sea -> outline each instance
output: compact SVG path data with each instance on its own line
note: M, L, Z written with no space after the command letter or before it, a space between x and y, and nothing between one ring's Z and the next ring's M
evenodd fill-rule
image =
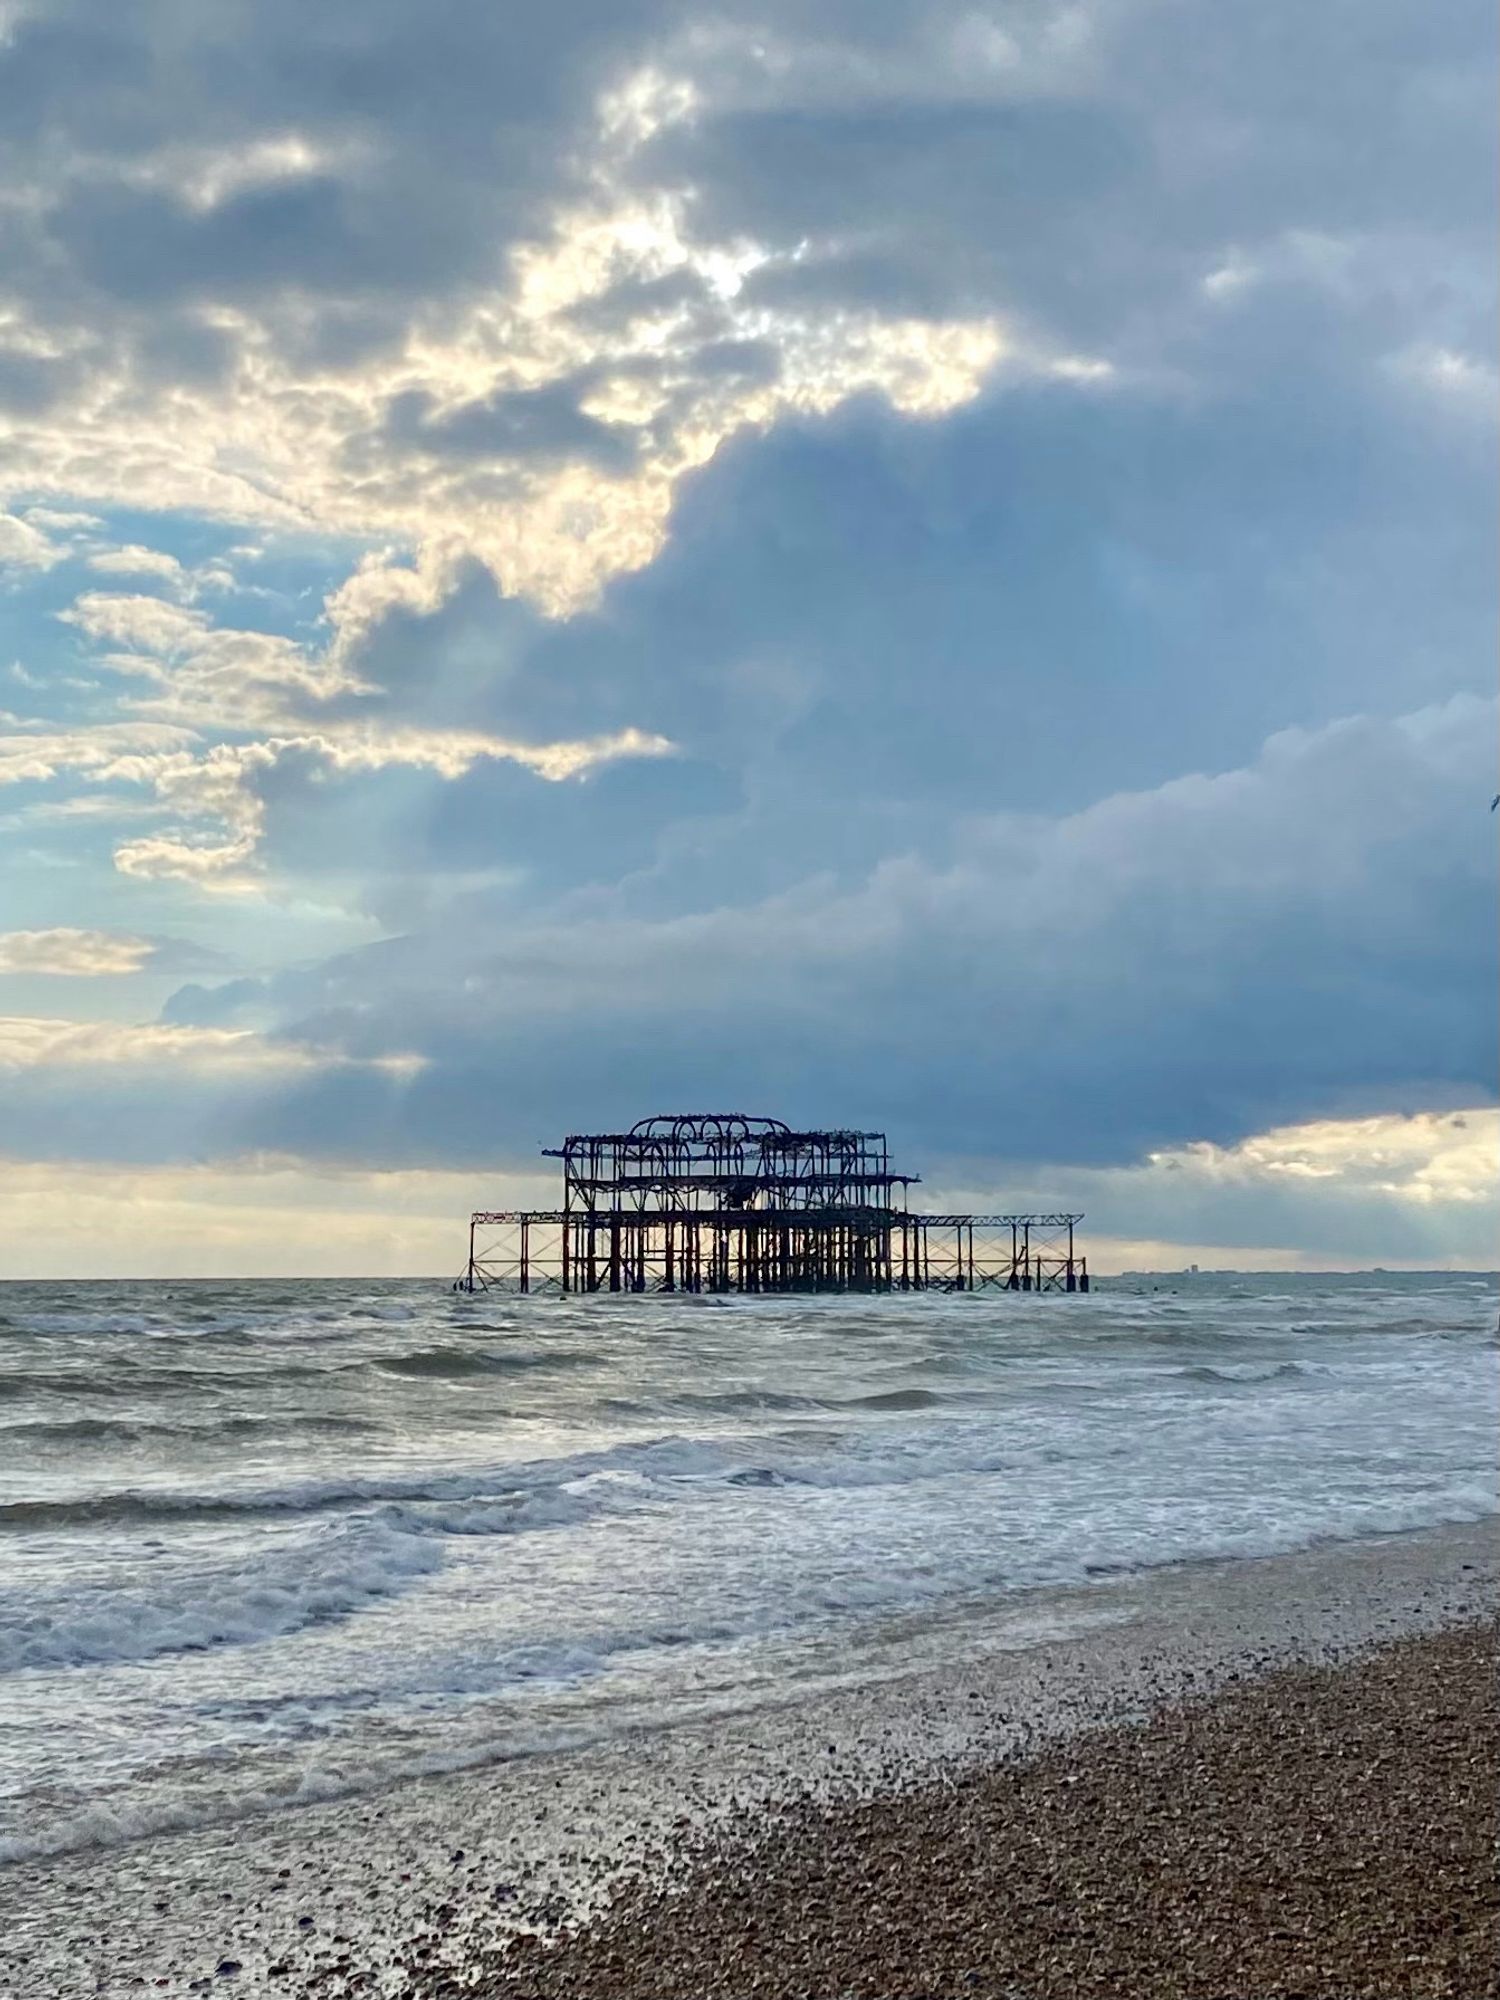
M985 1608L1196 1560L1234 1559L1478 1518L1496 1510L1496 1280L1471 1275L1194 1276L1108 1280L1090 1294L753 1298L457 1295L439 1280L0 1284L0 1860L63 1854L331 1799L377 1794L405 1777L600 1743L681 1717L747 1710L871 1671L892 1628L947 1630Z

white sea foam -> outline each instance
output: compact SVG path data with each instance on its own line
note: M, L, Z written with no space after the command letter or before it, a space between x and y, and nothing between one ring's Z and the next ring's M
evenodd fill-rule
M601 1739L600 1729L549 1729L401 1758L390 1758L345 1768L304 1767L284 1784L245 1787L235 1791L170 1797L136 1805L116 1799L102 1800L80 1812L64 1813L25 1833L0 1835L0 1865L96 1848L116 1848L155 1834L186 1831L243 1820L267 1812L365 1796L407 1779L448 1774L522 1757L582 1748Z
M251 1644L341 1617L393 1595L442 1564L441 1548L383 1521L367 1521L336 1530L307 1545L248 1553L238 1562L209 1565L166 1565L159 1582L114 1585L97 1580L67 1589L0 1591L0 1672L142 1660L229 1644Z
M1201 1432L1211 1420L1222 1442L1280 1431L1292 1436L1311 1410L1318 1429L1379 1422L1395 1387L1372 1368L1340 1382L1326 1366L1316 1382L1311 1364L1225 1361L1173 1367L1155 1378L1121 1367L1115 1382L1131 1391L1160 1380L1157 1394L1130 1407L1090 1385L1059 1384L1072 1407L1065 1416L1049 1406L1040 1384L1029 1402L977 1406L961 1417L895 1405L907 1423L887 1421L887 1400L864 1398L871 1422L791 1424L781 1413L772 1427L658 1435L557 1457L482 1464L461 1472L361 1473L209 1487L158 1486L76 1492L68 1497L0 1501L0 1527L35 1528L106 1523L168 1523L176 1517L219 1518L330 1513L382 1503L467 1503L468 1515L451 1514L452 1533L506 1533L579 1521L597 1512L635 1505L646 1495L682 1502L726 1487L775 1486L856 1489L906 1485L1075 1460L1095 1468L1138 1451L1140 1439L1190 1407ZM1494 1399L1493 1364L1481 1355L1446 1368L1432 1386L1460 1404L1465 1376L1479 1399ZM331 1418L288 1417L286 1428L339 1427ZM1169 1384L1174 1377L1191 1391L1192 1401L1178 1400Z
M562 1713L583 1729L768 1682L886 1614L931 1611L1183 1559L1253 1555L1492 1512L1495 1350L1489 1298L1456 1282L1204 1284L1190 1296L1102 1291L1085 1299L700 1301L472 1302L415 1287L253 1287L38 1291L10 1287L0 1365L0 1671L16 1722L0 1743L0 1855L102 1841L380 1786L397 1770L443 1769L545 1743Z

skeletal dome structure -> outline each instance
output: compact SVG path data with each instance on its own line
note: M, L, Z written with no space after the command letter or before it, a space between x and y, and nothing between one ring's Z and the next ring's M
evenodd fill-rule
M851 1128L796 1130L777 1119L732 1113L650 1115L622 1133L574 1134L545 1155L562 1160L562 1207L551 1211L476 1211L471 1218L469 1260L458 1287L471 1292L501 1286L521 1291L762 1293L1014 1290L1088 1291L1087 1262L1074 1248L1078 1214L940 1215L908 1207L908 1191L920 1177L892 1170L885 1134Z

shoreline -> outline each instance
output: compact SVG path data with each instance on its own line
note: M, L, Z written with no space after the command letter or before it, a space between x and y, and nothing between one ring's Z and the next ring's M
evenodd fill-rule
M1345 1664L1287 1666L1121 1727L1085 1732L1033 1755L854 1803L772 1807L755 1825L704 1838L671 1881L629 1883L602 1917L553 1941L524 1936L479 1957L462 1978L417 1979L411 1990L431 2000L565 2000L592 1993L628 2000L700 2000L704 1994L941 2000L959 1991L1018 2000L1188 2000L1232 1993L1281 2000L1337 1994L1348 2000L1481 2000L1500 1993L1500 1922L1492 1828L1500 1765L1500 1717L1493 1694L1500 1623L1492 1619L1389 1641Z
M238 1992L437 1993L519 1927L555 1928L590 1916L632 1875L657 1874L722 1827L754 1825L764 1814L852 1803L936 1779L950 1784L1024 1754L1043 1754L1075 1734L1142 1720L1170 1704L1295 1664L1346 1662L1389 1640L1475 1622L1500 1608L1500 1525L1490 1520L1279 1555L1175 1565L889 1628L887 1668L867 1658L862 1679L583 1746L403 1781L387 1790L0 1868L0 1990L23 2000L148 1990L182 1993L230 1982Z

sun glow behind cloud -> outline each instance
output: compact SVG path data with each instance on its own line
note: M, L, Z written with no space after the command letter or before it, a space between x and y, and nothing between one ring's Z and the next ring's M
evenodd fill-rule
M419 24L344 0L215 19L148 1L124 26L62 4L10 24L0 327L0 592L17 634L0 659L7 1142L48 1155L125 1147L155 1231L206 1231L224 1263L254 1269L260 1194L298 1174L317 1213L348 1161L426 1178L611 1103L756 1096L755 1109L903 1122L902 1148L1085 1207L1121 1262L1177 1240L1272 1261L1472 1258L1488 1205L1490 1053L1473 1028L1489 984L1484 678L1491 371L1490 217L1465 193L1490 126L1472 34L1431 18L1349 45L1306 9L1204 23L1178 6L916 10L665 16L648 0L565 21L476 8ZM397 1182L374 1177L329 1238L349 1259L445 1268L436 1250L387 1258L366 1223ZM268 1228L319 1257L285 1203Z
M499 1170L371 1172L312 1168L295 1159L267 1156L198 1167L140 1168L7 1162L8 1209L0 1224L0 1264L9 1275L125 1276L301 1273L307 1275L451 1275L462 1263L467 1215L475 1206L552 1206L557 1193L552 1175L522 1160ZM1404 1241L1382 1261L1392 1268L1473 1270L1494 1263L1488 1221L1495 1195L1500 1113L1488 1108L1448 1116L1331 1121L1269 1133L1231 1149L1186 1148L1133 1169L1102 1171L1069 1179L1065 1197L1083 1206L1094 1224L1085 1231L1092 1269L1101 1276L1129 1270L1240 1269L1293 1272L1344 1268L1368 1258L1364 1242L1288 1243L1190 1233L1199 1221L1223 1220L1200 1206L1201 1196L1231 1177L1242 1183L1312 1160L1331 1192L1366 1190L1389 1197L1392 1215L1413 1195L1427 1219L1425 1236ZM1026 1198L1010 1181L999 1186L932 1186L921 1205L991 1207ZM1169 1200L1177 1231L1156 1238L1121 1233L1119 1222L1157 1212Z
M296 296L205 310L205 322L237 358L215 387L144 382L104 346L78 334L87 393L65 412L32 418L12 433L7 480L11 490L86 495L95 502L193 510L281 530L317 529L419 549L456 545L489 565L504 586L559 616L592 600L612 576L647 565L661 548L677 484L739 431L764 428L786 414L823 415L852 397L874 392L908 415L940 416L973 397L1008 346L996 316L924 319L866 311L809 314L741 300L744 278L779 262L804 260L808 245L705 240L690 227L691 190L622 191L635 153L666 124L691 115L693 81L645 69L603 94L579 175L588 194L556 209L540 233L503 253L495 279L439 314L414 313L398 339L346 366L293 356ZM359 154L286 135L214 152L169 145L130 166L129 180L206 213L248 190L359 175ZM20 523L10 531L16 560L45 560L36 533ZM770 366L723 367L735 346L762 352ZM127 572L129 551L104 556L105 567ZM483 430L489 446L477 460L468 441ZM80 159L75 174L107 171Z
M1483 1107L1459 1113L1380 1116L1350 1121L1325 1120L1298 1127L1283 1127L1227 1148L1201 1143L1148 1157L1151 1169L1186 1173L1223 1186L1324 1181L1346 1191L1358 1189L1419 1204L1492 1209L1500 1180L1500 1110Z
M149 960L154 949L151 940L120 933L91 931L70 927L57 927L53 929L0 933L0 973L21 973L68 977L102 977L138 972Z
M363 1060L333 1049L265 1037L248 1030L231 1030L153 1022L137 1024L38 1017L0 1016L0 1071L126 1068L136 1077L157 1067L173 1072L258 1070L267 1072L324 1071L351 1063L400 1078L415 1074L424 1064L420 1056L395 1052Z

